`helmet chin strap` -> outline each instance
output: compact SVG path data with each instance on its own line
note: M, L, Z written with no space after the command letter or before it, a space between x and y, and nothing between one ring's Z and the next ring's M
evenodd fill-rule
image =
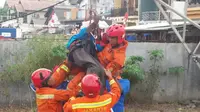
M118 48L120 45L117 43L118 44L114 45L111 44L112 48Z

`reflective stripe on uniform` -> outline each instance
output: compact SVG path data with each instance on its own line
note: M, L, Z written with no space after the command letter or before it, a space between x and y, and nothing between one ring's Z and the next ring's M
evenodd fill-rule
M56 71L57 72L59 73L60 72L60 68L57 68Z
M81 83L79 83L78 86L81 87Z
M75 98L76 97L72 97L68 100L74 100Z
M67 72L69 72L70 71L68 67L65 65L63 65L59 68L61 68Z
M73 91L67 87L66 90Z
M115 84L115 80L113 79L112 80L111 79L109 83L111 86L114 82Z
M42 95L36 94L36 98L39 99L53 99L54 98L54 94L48 94Z
M110 98L108 99L100 102L86 103L80 103L74 104L72 105L72 109L76 109L85 108L96 108L105 106L111 103L112 99Z

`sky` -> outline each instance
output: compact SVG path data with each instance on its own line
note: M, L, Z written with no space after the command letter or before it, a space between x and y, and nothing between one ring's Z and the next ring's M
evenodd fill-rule
M2 8L3 7L6 0L0 0L0 8Z

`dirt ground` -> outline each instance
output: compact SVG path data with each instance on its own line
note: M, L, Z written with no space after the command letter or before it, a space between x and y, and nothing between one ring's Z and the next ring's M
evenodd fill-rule
M150 105L142 104L144 105L139 104L135 104L133 105L127 105L126 108L125 112L200 112L200 108L198 107L192 108L188 107L175 104L154 104Z
M182 106L175 104L154 104L150 105L142 104L144 105L139 104L136 104L132 105L126 105L126 109L125 112L200 112L200 108L198 107L197 109L197 107L192 109L192 108ZM0 112L35 112L34 109L26 108L21 108L11 107L9 108L0 108Z

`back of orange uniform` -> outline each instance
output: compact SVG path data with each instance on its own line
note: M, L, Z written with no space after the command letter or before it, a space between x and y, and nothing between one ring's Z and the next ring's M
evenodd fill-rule
M74 94L73 92L70 92L66 90L57 90L52 88L46 87L42 88L37 88L36 91L36 101L38 112L62 112L63 110L63 106L61 101L68 101L69 98L75 95Z
M99 95L94 98L89 98L84 96L84 97L77 98L73 100L67 102L64 106L64 112L110 112L112 107L116 104L119 99L121 92L119 86L115 81L114 79L110 79L109 82L111 86L111 92L103 95L101 96Z
M116 48L112 48L111 44L107 44L104 49L100 52L98 54L98 58L101 64L107 69L111 71L114 76L119 76L119 74L118 72L121 70L124 65L126 56L126 49L128 45L128 43L125 39L122 44L120 46ZM117 77L119 78L121 77Z

